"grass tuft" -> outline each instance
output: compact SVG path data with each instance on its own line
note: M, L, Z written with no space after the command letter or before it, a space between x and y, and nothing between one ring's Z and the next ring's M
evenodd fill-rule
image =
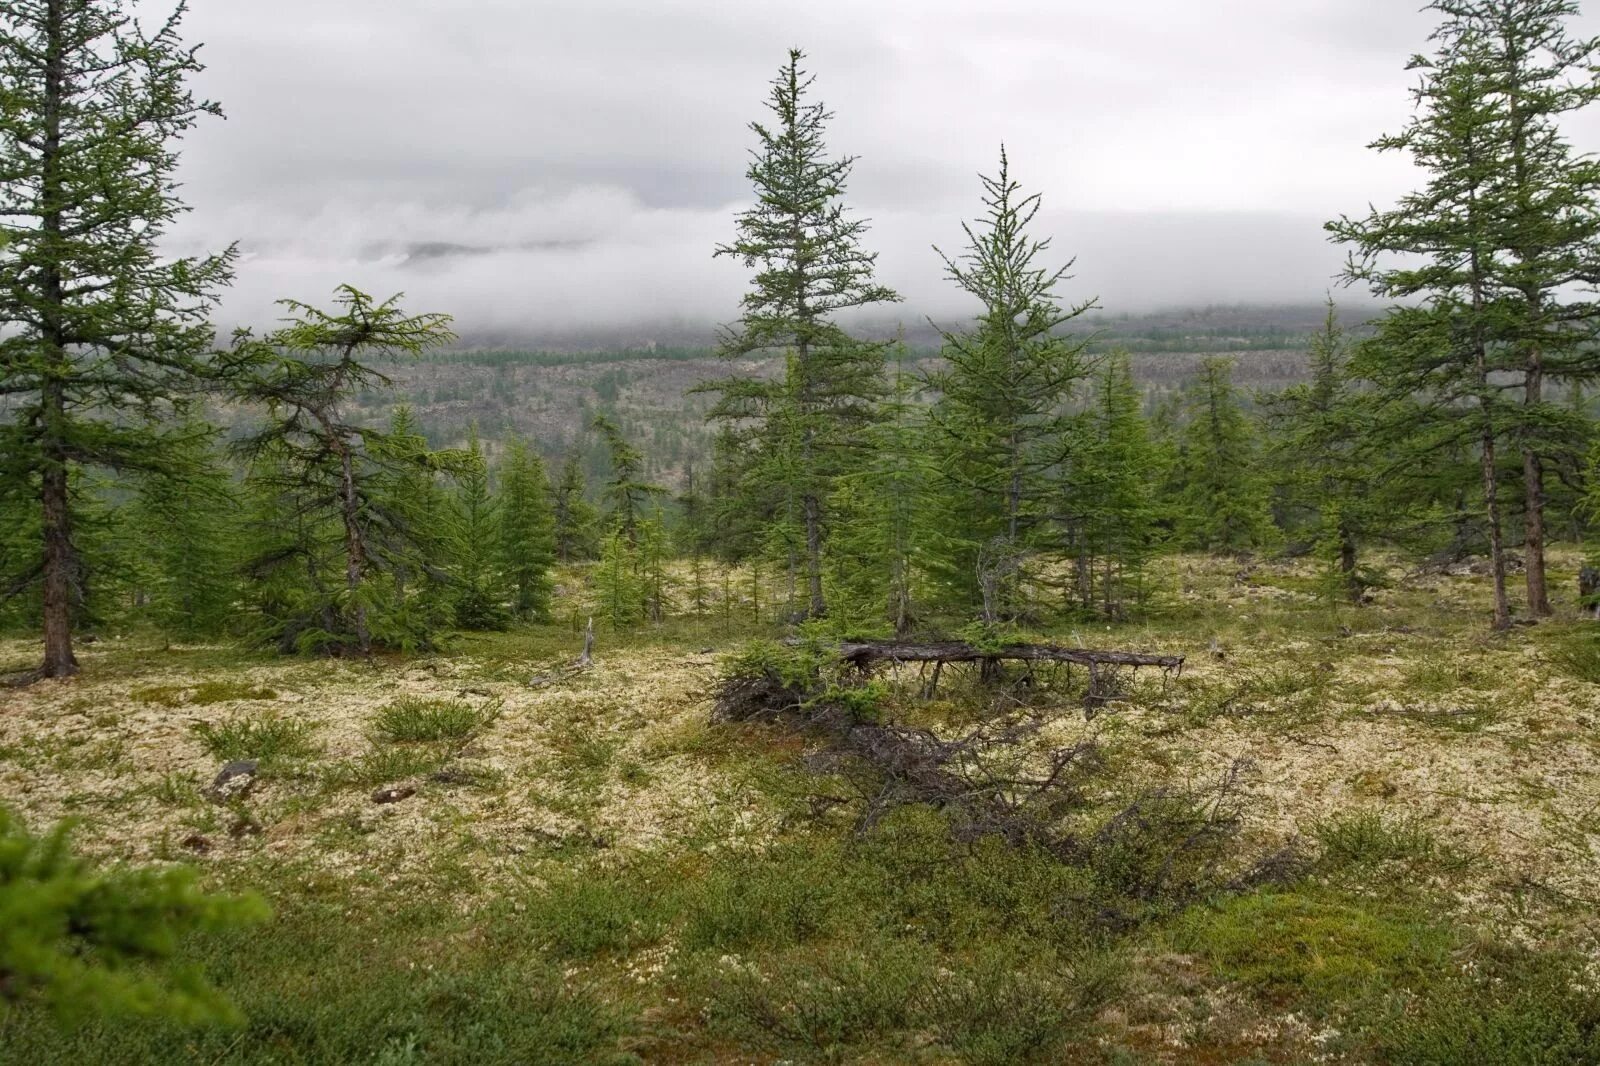
M463 742L482 732L499 716L501 706L498 702L476 707L464 700L432 699L410 696L403 696L381 708L373 718L373 728L381 738L394 743L420 743Z
M244 717L240 716L219 724L198 722L192 727L209 754L223 761L254 759L264 766L279 765L313 757L322 750L313 737L317 727L310 722L274 717Z

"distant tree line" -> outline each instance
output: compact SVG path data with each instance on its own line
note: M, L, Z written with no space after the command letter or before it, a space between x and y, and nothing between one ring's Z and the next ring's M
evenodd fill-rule
M583 606L616 626L741 610L761 619L822 620L839 632L997 630L1066 616L1121 618L1151 605L1150 561L1162 552L1291 553L1314 557L1329 602L1359 602L1381 578L1367 560L1379 545L1443 559L1483 553L1495 578L1495 626L1552 610L1545 552L1552 537L1582 538L1597 501L1591 392L1599 374L1600 166L1566 141L1561 122L1594 101L1596 42L1569 37L1567 0L1439 0L1432 54L1412 61L1419 78L1411 122L1374 146L1410 157L1424 184L1393 206L1328 224L1351 254L1345 278L1394 305L1378 321L1347 332L1331 302L1303 384L1266 395L1237 386L1227 358L1206 358L1182 389L1151 397L1134 382L1127 353L1087 325L1104 319L1094 299L1067 296L1073 263L1036 232L1040 195L1024 188L1003 148L958 246L939 252L949 281L974 307L970 321L937 323L938 359L846 325L899 301L878 279L867 226L845 200L854 159L829 152L826 111L796 50L773 81L748 171L755 198L717 254L748 266L753 281L719 346L730 372L703 384L715 438L671 489L655 480L651 440L606 408L585 411L586 431L549 470L550 443L466 432L441 448L393 396L385 369L412 359L506 363L615 359L611 354L448 353L449 322L343 286L328 309L290 303L285 325L218 343L207 321L235 253L172 260L158 251L166 226L184 209L173 181L178 138L215 107L184 87L198 65L170 22L147 35L108 1L7 7L0 56L13 104L0 113L1 207L9 220L0 254L0 594L0 623L42 635L41 678L75 672L74 636L113 624L145 623L182 637L238 636L289 651L353 654L434 647L443 633L550 619L557 568L571 567ZM201 415L219 397L238 415L226 440ZM1511 548L1520 546L1524 591L1513 596ZM1281 342L1270 330L1244 346Z

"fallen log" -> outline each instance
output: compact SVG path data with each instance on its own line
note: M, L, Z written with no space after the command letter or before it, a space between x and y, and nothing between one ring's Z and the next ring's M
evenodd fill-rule
M986 649L961 641L918 642L871 641L840 643L839 652L841 660L863 667L875 662L931 662L937 664L1008 660L1030 662L1067 662L1095 667L1104 666L1151 667L1180 672L1186 660L1183 656L1146 654L1122 651L1073 648L1047 644L1010 644Z

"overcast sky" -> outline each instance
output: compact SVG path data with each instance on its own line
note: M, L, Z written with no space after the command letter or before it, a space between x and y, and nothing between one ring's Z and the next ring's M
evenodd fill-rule
M770 80L791 44L807 50L818 96L836 113L829 140L836 153L859 155L849 199L870 220L882 280L906 295L905 317L963 313L929 244L959 248L961 220L977 210L977 172L991 168L1003 139L1017 180L1046 197L1041 223L1061 257L1078 256L1069 299L1097 295L1111 312L1219 302L1308 302L1320 299L1343 256L1323 240L1324 219L1390 201L1416 181L1404 161L1365 149L1372 137L1399 128L1409 112L1407 56L1424 48L1433 18L1406 0L671 0L194 0L186 31L209 66L196 88L223 103L229 120L205 123L186 141L184 176L193 210L176 235L185 248L239 242L245 257L225 317L264 324L278 296L318 301L343 280L379 295L405 290L410 309L453 313L466 334L497 331L537 338L626 323L730 320L747 272L710 254L750 195L742 172ZM1572 130L1581 148L1600 147L1600 120ZM1586 12L1578 29L1600 34L1600 17Z

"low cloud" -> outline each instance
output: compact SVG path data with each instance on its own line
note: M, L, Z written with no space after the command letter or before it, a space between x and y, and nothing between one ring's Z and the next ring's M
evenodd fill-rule
M285 297L317 304L344 282L381 297L403 291L408 309L451 313L466 340L505 343L579 343L586 335L611 343L619 336L644 340L707 335L714 324L734 319L750 274L740 263L711 254L718 243L731 239L738 203L715 208L651 207L629 190L613 187L550 192L524 189L501 206L481 208L420 202L332 202L309 214L270 205L217 205L191 213L173 245L188 253L239 242L242 254L236 283L223 300L224 323L260 326L277 318L276 301ZM1077 261L1060 295L1069 303L1097 297L1108 311L1140 311L1179 305L1240 302L1305 303L1319 300L1341 263L1315 217L1237 212L1043 212L1036 223L1040 237L1051 237L1054 262ZM940 211L861 208L872 221L865 243L879 254L879 277L906 298L877 318L959 320L972 312L971 302L946 279L933 243L953 254L961 250L963 205Z

